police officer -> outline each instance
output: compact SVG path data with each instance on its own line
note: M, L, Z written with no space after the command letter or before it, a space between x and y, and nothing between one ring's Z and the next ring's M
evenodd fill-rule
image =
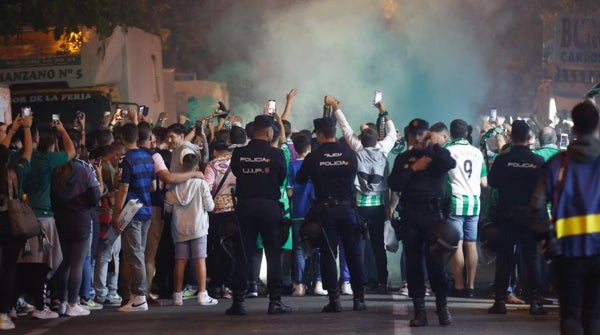
M409 142L414 144L412 149L400 154L396 157L392 171L388 179L388 185L392 191L401 193L400 198L400 214L404 236L403 242L406 254L407 269L407 279L409 295L413 300L415 315L409 325L413 327L427 325L427 319L425 309L425 287L423 265L424 256L432 289L436 296L436 304L439 323L444 326L451 324L452 319L447 306L447 275L442 262L436 262L430 253L424 253L428 229L443 220L442 209L444 203L446 178L448 171L455 167L456 163L448 151L437 144L430 144L427 121L417 118L410 122L407 130Z
M540 289L542 285L539 264L539 252L530 221L529 206L537 183L541 175L544 159L540 156L533 153L528 145L530 134L530 128L524 120L517 120L512 123L510 135L512 142L511 150L497 156L488 174L488 180L490 187L498 189L498 224L500 232L500 244L496 261L495 282L495 303L487 311L492 314L506 314L506 306L507 290L511 271L514 267L514 246L518 244L526 265L529 292L531 296L530 303L530 315L543 315L547 313L540 303Z
M307 155L296 177L296 182L302 184L312 180L315 190L316 200L314 209L323 227L324 232L320 246L321 268L324 285L329 297L329 303L323 307L322 311L327 313L342 312L339 288L337 282L337 268L336 261L338 245L341 242L346 253L346 258L350 273L353 296L353 310L358 311L367 310L364 301L364 288L365 280L363 258L364 239L353 201L354 180L357 172L357 159L355 153L347 147L336 141L335 135L336 131L335 124L331 118L326 117L313 120L314 130L320 144L319 148ZM333 98L327 95L326 103L330 104L334 110L338 110L338 102Z
M235 194L237 198L237 213L242 243L238 244L235 254L236 260L233 283L233 301L231 307L226 310L226 314L235 315L246 315L244 296L247 289L248 257L256 251L256 242L258 234L262 236L267 262L267 278L270 303L268 309L268 314L290 313L293 309L281 303L282 285L281 244L280 231L282 224L282 209L279 203L280 193L280 187L286 175L287 169L282 150L269 146L273 136L274 119L268 115L259 115L254 118L254 136L247 146L236 148L233 152L230 165L231 171L237 179Z

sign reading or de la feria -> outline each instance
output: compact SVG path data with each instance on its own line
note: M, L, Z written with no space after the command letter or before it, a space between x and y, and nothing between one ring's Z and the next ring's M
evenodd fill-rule
M92 94L83 92L84 93L72 93L50 94L36 95L18 96L12 97L11 101L15 104L23 104L41 102L46 102L69 101L83 101L92 99Z
M600 68L600 17L593 17L571 16L563 14L557 18L556 27L555 50L555 57L556 64L562 67L595 68Z

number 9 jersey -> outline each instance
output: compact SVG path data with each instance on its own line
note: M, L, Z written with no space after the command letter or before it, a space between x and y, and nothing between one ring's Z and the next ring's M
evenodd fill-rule
M480 150L473 146L464 138L453 140L447 148L450 151L451 157L456 160L456 167L448 172L449 182L451 189L451 215L469 216L478 215L480 211L481 177L487 177L487 170L483 155Z

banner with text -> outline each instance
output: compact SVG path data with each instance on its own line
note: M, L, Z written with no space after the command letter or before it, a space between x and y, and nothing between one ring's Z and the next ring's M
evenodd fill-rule
M594 17L574 16L562 14L557 17L556 25L555 52L554 56L557 66L564 68L577 68L581 69L600 68L600 17Z

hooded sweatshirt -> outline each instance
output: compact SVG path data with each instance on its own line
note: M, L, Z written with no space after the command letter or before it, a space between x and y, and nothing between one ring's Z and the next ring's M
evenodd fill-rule
M537 228L539 233L549 233L547 225L542 225L547 201L552 202L553 210L553 218L559 253L564 257L581 257L599 255L600 253L600 139L590 136L583 136L570 144L566 152L554 156L545 166L542 180L538 185L533 199L534 213L538 223ZM562 180L562 187L560 184L558 179Z
M212 198L208 184L202 179L193 178L174 186L171 190L167 191L165 198L165 212L173 212L172 223L172 236L174 243L182 242L199 238L208 234L209 221L207 212L214 210L214 202Z

